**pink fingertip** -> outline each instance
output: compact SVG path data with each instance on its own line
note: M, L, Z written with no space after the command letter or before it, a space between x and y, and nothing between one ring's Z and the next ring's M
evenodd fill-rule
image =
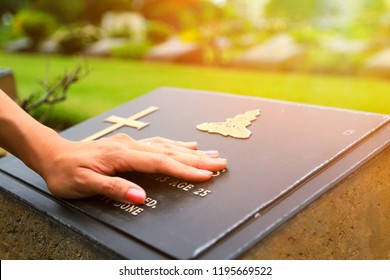
M193 149L197 149L198 143L196 142L187 142L184 144L188 147L192 148Z
M126 198L129 202L137 204L142 204L144 201L146 197L146 194L144 190L136 188L130 188L127 193L126 196Z

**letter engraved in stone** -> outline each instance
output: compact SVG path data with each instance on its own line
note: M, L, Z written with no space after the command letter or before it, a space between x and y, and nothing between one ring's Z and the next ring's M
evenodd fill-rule
M248 111L243 114L239 114L233 118L229 118L224 121L226 122L210 123L204 123L197 125L197 129L202 131L206 131L210 133L216 133L220 134L224 136L230 136L236 138L240 138L242 139L249 138L252 132L248 129L246 127L250 125L252 121L256 120L260 113L260 109Z
M123 118L115 116L111 116L104 120L107 122L115 123L113 125L94 134L82 140L84 142L91 141L99 138L124 126L128 126L131 127L136 128L139 130L150 124L138 121L138 119L143 117L159 109L158 108L153 106L152 106L138 113L127 118Z

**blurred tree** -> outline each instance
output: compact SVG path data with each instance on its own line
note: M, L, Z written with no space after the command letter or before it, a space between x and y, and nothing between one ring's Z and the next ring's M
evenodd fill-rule
M207 20L209 16L214 14L219 8L209 1L203 0L140 0L138 3L140 12L145 15L146 18L164 22L179 30L200 24Z
M385 0L365 0L363 5L363 9L372 12L379 14L385 13L387 9L387 4Z
M137 0L83 0L79 2L83 2L85 7L84 10L84 19L88 22L95 24L100 23L102 17L106 12L113 11L134 11L137 6Z
M107 12L112 11L138 11L143 14L149 19L161 21L179 29L185 25L190 23L195 25L203 21L207 15L213 14L218 9L216 5L207 0L80 0L76 1L60 0L53 1L51 0L0 0L0 13L7 11L15 12L22 7L30 9L42 11L51 14L56 17L59 22L63 23L86 22L94 24L99 24L103 15Z
M357 10L355 14L345 27L344 30L347 36L355 38L360 38L364 39L371 38L381 27L382 22L381 17L386 13L387 7L385 0L361 0L360 5L360 9Z
M23 6L25 1L23 0L0 0L0 17L5 14L8 13L14 13Z
M31 43L30 47L32 50L36 50L41 42L51 34L55 29L57 25L56 19L50 14L42 11L32 10L26 9L22 9L17 12L13 21L13 29L16 34L20 34L29 38Z
M32 9L48 13L54 16L59 22L64 23L68 23L76 21L80 21L83 14L84 9L84 5L83 1L72 1L58 0L54 1L50 0L25 0L26 8Z
M367 21L371 21L374 24L379 22L379 17L387 12L387 4L385 0L364 0L362 10L362 15Z
M265 7L265 13L266 17L271 18L281 19L290 22L303 22L311 20L316 18L324 13L326 9L322 8L326 5L327 0L307 0L298 2L294 0L271 0Z
M368 21L375 23L380 15L384 14L387 9L387 0L351 0L341 1L319 0L307 0L299 2L292 0L271 0L265 7L265 14L267 18L280 19L290 22L317 22L321 17L334 16L333 19L340 18L346 19L350 22L344 22L344 24L360 24L358 21L362 20L368 23Z
M86 22L97 24L99 23L103 14L109 11L121 11L134 10L134 6L137 0L80 0L76 1L62 0L51 1L53 0L0 0L0 12L3 10L8 10L15 11L24 6L29 9L37 10L49 13L56 17L58 21L63 23Z

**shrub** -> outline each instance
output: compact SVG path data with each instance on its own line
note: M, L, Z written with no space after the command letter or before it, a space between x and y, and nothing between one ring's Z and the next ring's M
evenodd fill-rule
M8 41L11 37L11 28L8 26L4 25L0 25L0 47Z
M107 36L111 38L126 38L130 39L132 36L133 35L131 31L128 26L124 25L122 26L111 29L108 33Z
M48 14L43 12L32 10L20 10L15 17L13 21L13 28L15 33L27 36L31 40L32 48L36 48L39 44L55 30L57 24L55 18Z
M339 74L356 74L361 68L367 57L365 53L348 54L346 53L337 53L326 50L319 47L311 48L309 51L306 62L302 63L301 68L306 71L318 73Z
M137 43L139 42L129 42L124 45L119 47L115 47L111 49L111 54L116 57L120 58L137 59L142 59L152 47L152 44L149 42Z
M324 32L313 27L306 25L308 26L304 26L291 30L290 34L293 39L298 43L300 43L308 45L316 45L319 43Z
M94 26L90 25L81 26L79 25L70 25L72 26L67 26L57 31L54 37L58 43L60 52L66 54L72 54L77 53L81 51L91 44L97 41L100 37L100 33L98 28Z
M151 42L156 43L160 43L165 41L174 34L174 29L169 25L160 21L149 21L147 27L147 37Z

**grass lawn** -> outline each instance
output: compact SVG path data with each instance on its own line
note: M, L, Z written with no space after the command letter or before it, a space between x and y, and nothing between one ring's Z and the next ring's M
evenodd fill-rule
M226 69L207 67L130 61L126 60L90 58L0 53L0 67L11 68L15 73L20 96L26 96L40 88L35 79L53 78L63 73L65 69L71 69L81 62L86 62L90 71L87 77L83 79L71 88L66 101L56 106L54 113L56 117L60 117L72 123L77 123L114 107L159 87L166 86L189 88L233 93L312 104L379 113L390 114L390 81L375 78L331 76L297 73L266 73L252 70L232 69Z

